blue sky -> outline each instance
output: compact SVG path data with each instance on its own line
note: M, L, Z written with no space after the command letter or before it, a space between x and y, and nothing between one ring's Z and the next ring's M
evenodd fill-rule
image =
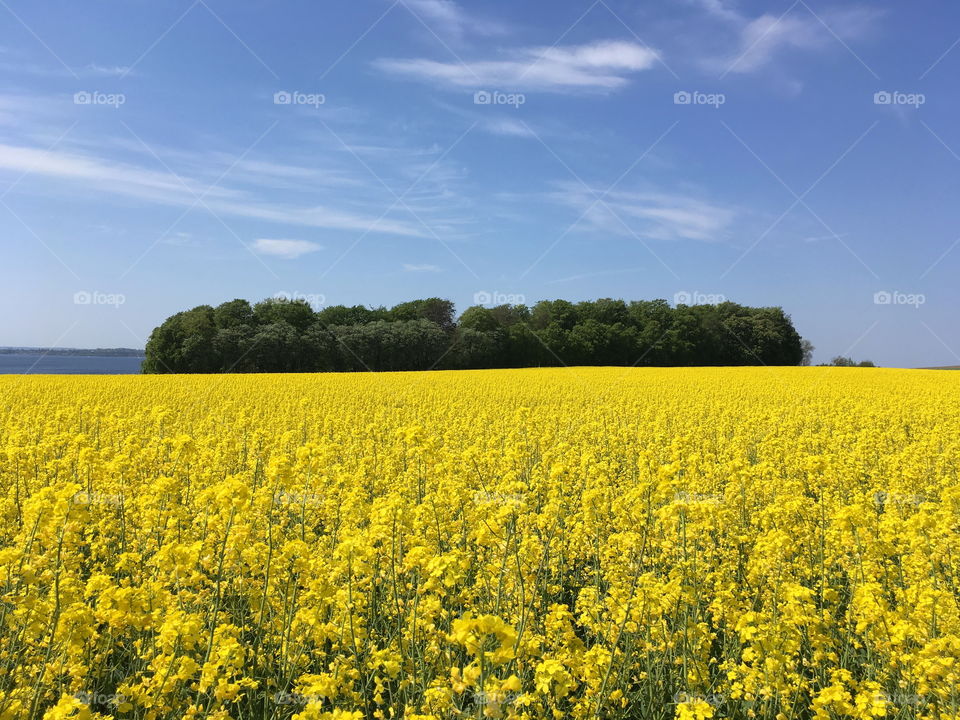
M462 310L477 301L597 298L707 300L723 297L749 305L782 305L817 348L817 362L841 353L891 366L959 365L960 245L960 95L960 7L947 3L919 10L907 3L724 0L473 2L434 0L291 2L204 0L97 2L0 0L0 300L0 345L142 346L153 327L176 310L238 297L305 296L316 304L391 304L416 297L447 296Z

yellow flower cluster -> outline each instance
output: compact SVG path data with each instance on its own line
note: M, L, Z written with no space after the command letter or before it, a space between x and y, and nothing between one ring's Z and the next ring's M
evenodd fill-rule
M2 377L0 389L0 720L246 718L313 720L500 718L517 720L589 718L831 720L842 718L960 719L960 373L820 368L665 369L575 368L387 374L252 376Z

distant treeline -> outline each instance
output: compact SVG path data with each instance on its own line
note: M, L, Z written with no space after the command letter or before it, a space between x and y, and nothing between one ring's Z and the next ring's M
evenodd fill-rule
M84 356L107 357L144 357L144 350L129 348L98 348L94 349L74 348L43 348L21 347L0 347L0 355L35 355L40 354L48 356Z
M644 366L764 365L797 365L806 361L801 339L789 318L780 307L753 308L731 303L672 307L664 300L626 302L610 299L572 303L564 300L542 301L532 305L472 306L456 319L452 302L437 298L405 302L390 308L331 306L315 312L307 302L270 299L253 305L239 298L215 307L204 305L173 315L153 331L146 347L144 373L290 372L504 368L571 365Z

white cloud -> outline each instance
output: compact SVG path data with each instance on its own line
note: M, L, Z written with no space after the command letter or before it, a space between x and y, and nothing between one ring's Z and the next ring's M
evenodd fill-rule
M700 4L712 14L728 21L735 34L735 49L725 56L705 58L701 63L708 71L724 73L730 72L743 74L755 72L770 65L780 55L791 50L807 52L821 51L833 47L842 48L842 44L865 36L870 33L881 12L872 8L855 7L839 10L828 10L816 15L806 7L793 9L785 14L765 14L752 18L743 15L718 0L701 0Z
M772 15L763 15L746 24L741 30L740 47L730 67L731 72L748 73L756 70L768 64L776 52L786 48L813 49L825 43L824 30L815 19L798 17L779 17Z
M58 97L22 94L0 94L0 126L8 126L12 128L23 128L34 130L41 125L41 120L48 120L52 118L61 118L65 115L66 101L66 96ZM54 140L68 125L64 124L60 131L54 135ZM72 104L72 95L69 100Z
M536 130L528 123L511 116L517 111L513 110L503 110L491 117L491 113L496 111L488 107L450 103L437 101L436 105L448 112L465 119L472 125L483 131L494 135L511 137L534 138L551 134L551 133L538 127ZM567 132L564 138L569 139L571 133Z
M535 138L536 134L527 124L520 121L509 118L503 118L482 122L483 129L493 134L498 135L514 137Z
M309 253L321 250L322 246L310 241L290 239L280 239L262 238L254 241L253 246L255 251L260 254L274 256L286 259L295 259Z
M546 285L578 281L592 278L610 276L640 272L646 269L642 267L635 267L631 268L625 268L582 273L553 280L545 281Z
M734 216L734 211L690 198L673 196L640 195L626 196L615 197L616 207L623 213L650 225L647 231L653 237L659 236L665 239L717 240L720 233L727 227Z
M434 20L446 25L459 27L465 22L465 15L459 6L451 0L403 0L403 4L413 11L422 15L427 19Z
M680 240L713 241L720 240L736 216L736 211L691 196L658 192L636 192L614 191L604 196L602 190L589 191L583 187L570 184L554 196L556 200L575 209L578 213L586 213L583 221L596 229L620 235L636 235L661 240ZM598 197L603 197L602 202L596 202Z
M0 144L0 168L38 175L52 176L61 179L96 183L104 189L145 199L164 199L167 203L176 198L182 200L195 194L202 194L203 188L186 179L182 182L169 173L160 173L128 164L112 162L93 156L56 150L48 150L19 146ZM214 188L207 197L227 196L231 194L220 188Z
M297 227L418 238L433 237L431 230L448 240L462 236L474 221L475 197L459 191L470 175L462 162L443 154L447 146L432 138L427 144L412 145L404 134L391 133L379 125L356 124L340 136L311 128L301 131L298 144L277 143L246 155L226 137L207 143L207 150L156 142L148 133L142 141L132 133L89 134L82 123L71 128L72 116L87 115L73 106L72 95L0 94L0 181L7 184L24 175L15 192L99 204L130 205L130 199L192 211L195 216L212 212L230 224L231 217L266 221L277 228L258 230L255 234L296 237ZM398 193L418 181L398 206L390 188ZM382 180L372 177L368 164Z
M192 234L187 232L173 232L168 235L161 242L166 245L181 247L190 246L196 244L196 243Z
M296 225L319 228L389 234L411 237L428 237L427 231L409 223L343 213L323 206L311 208L261 203L253 205L221 202L213 204L209 204L212 210L232 215L270 221L285 225Z
M402 267L405 272L419 273L430 272L441 272L442 270L439 266L428 264L412 264L404 263Z
M147 145L132 135L117 135L106 138L91 139L71 134L67 140L74 146L93 151L111 150L133 153L146 159L147 163L156 163L157 155L165 162L178 169L178 174L193 173L199 176L208 176L210 184L216 180L223 168L230 168L229 178L232 183L249 184L258 188L271 187L297 189L319 189L323 187L356 187L365 185L364 181L327 161L330 167L320 167L319 163L326 159L317 158L315 167L286 162L272 154L269 160L246 158L237 160L235 153L213 150L201 153L170 146L152 143ZM61 133L54 133L47 137L36 136L31 138L34 142L52 144ZM5 110L5 101L10 97L0 95L0 114ZM60 106L57 111L62 115L64 110Z
M830 235L808 236L803 238L801 242L808 243L818 243L824 241L838 240L848 236L852 233L846 232L838 234Z
M79 75L86 75L104 77L125 77L134 74L131 68L124 66L105 66L95 63L91 63L77 71Z
M91 155L0 144L0 170L11 170L17 173L27 173L29 177L44 176L62 182L73 183L82 189L135 198L159 204L210 210L220 214L272 221L279 224L364 232L373 232L423 238L426 234L419 224L381 218L375 207L369 214L355 214L320 206L306 207L265 201L242 190L219 186L211 188L204 182L181 175L179 179L170 173L152 171L135 165L107 160Z
M469 88L487 87L506 91L537 90L560 92L575 90L614 90L628 83L629 74L648 69L656 63L658 56L656 51L634 42L618 41L603 41L590 44L577 46L523 48L510 51L505 59L458 62L443 62L424 59L379 59L374 66L387 73L445 84L452 87Z
M736 22L742 21L742 17L736 9L723 0L690 0L695 4L700 6L710 14L723 19Z
M459 39L464 35L468 33L487 36L505 34L507 30L503 25L472 16L467 13L453 0L402 0L402 4L436 32Z
M40 64L35 62L17 59L11 54L6 54L5 58L15 58L0 63L0 69L22 75L30 75L38 77L63 78L121 78L132 73L130 69L125 66L107 66L91 63L85 66L72 68L57 64Z
M266 178L302 183L340 185L355 185L360 184L357 180L331 171L325 171L314 168L268 161L242 160L235 164L232 172L239 170L249 174L262 182ZM224 159L228 158L227 154L223 154Z

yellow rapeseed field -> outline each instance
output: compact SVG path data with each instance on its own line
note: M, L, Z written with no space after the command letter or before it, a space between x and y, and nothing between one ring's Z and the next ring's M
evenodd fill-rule
M394 374L239 376L10 377L0 378L0 718L446 719L451 718L778 718L959 718L960 706L960 373L828 368L665 369L579 368Z

